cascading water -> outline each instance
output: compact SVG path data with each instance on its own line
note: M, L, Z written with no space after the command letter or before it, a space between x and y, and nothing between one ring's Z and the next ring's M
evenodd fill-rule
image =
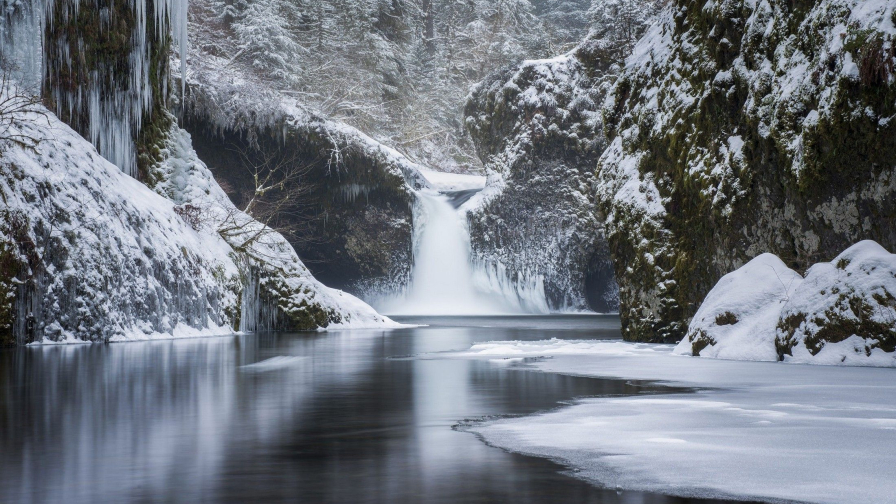
M397 315L476 315L521 313L518 305L495 295L478 290L474 282L474 273L471 266L469 238L461 214L452 205L448 197L433 191L419 191L418 196L419 209L415 218L417 229L417 240L414 265L410 287L404 296L389 299L375 305L380 312Z

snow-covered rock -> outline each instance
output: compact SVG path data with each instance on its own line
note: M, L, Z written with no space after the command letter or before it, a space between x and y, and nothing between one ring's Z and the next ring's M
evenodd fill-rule
M552 59L524 61L519 67L496 73L473 89L465 109L466 125L488 174L486 188L466 206L474 260L483 285L504 295L556 310L580 310L617 311L617 291L603 229L595 213L592 189L594 166L605 145L598 107L604 93L582 53L574 51Z
M4 264L0 285L3 289L0 331L7 343L102 341L114 341L228 333L240 328L246 330L283 328L308 329L330 326L390 326L391 322L354 297L325 287L313 278L284 238L271 231L246 250L237 250L217 232L219 220L225 215L243 217L247 234L262 226L235 210L190 146L188 135L175 127L170 133L161 169L167 180L157 186L170 200L130 177L98 154L96 148L45 109L37 109L18 120L9 131L35 140L30 147L7 142L0 156L0 263Z
M359 130L307 108L295 97L276 89L253 74L227 65L227 60L200 52L201 41L197 41L196 50L187 80L186 98L183 104L184 127L193 135L194 146L218 178L235 189L252 183L251 174L244 167L239 149L254 155L267 152L307 167L307 173L300 182L314 188L303 195L301 206L309 224L289 240L319 279L330 285L361 295L400 290L408 285L412 261L414 190L430 186L420 171L422 167L395 149L379 142ZM238 201L240 191L231 191L231 196Z
M678 344L674 353L722 359L777 361L833 365L896 366L896 257L874 241L862 241L849 248L830 262L819 263L811 267L804 278L772 254L762 254L739 269L723 277L709 293L689 326L687 337Z
M776 345L785 361L842 364L896 366L896 272L896 254L892 254L873 241L862 241L846 250L829 263L820 263L812 266L783 309L778 326Z
M727 359L771 361L779 360L774 344L779 317L783 307L803 281L802 276L789 268L775 255L766 253L755 258L741 268L724 276L709 293L692 320L687 335L676 347L675 353L680 354Z

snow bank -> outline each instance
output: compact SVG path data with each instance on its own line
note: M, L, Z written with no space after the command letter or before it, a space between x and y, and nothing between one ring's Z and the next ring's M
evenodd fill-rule
M810 268L804 279L772 254L763 254L739 269L723 277L707 296L690 325L686 336L675 349L678 354L737 360L783 360L790 362L835 365L896 366L896 256L873 241L862 241L849 248L829 263L819 263Z
M459 191L466 190L483 189L486 184L486 176L478 175L456 173L440 172L428 169L419 170L432 187L442 191Z
M554 340L537 342L492 342L478 344L466 351L427 355L423 357L474 358L505 366L525 361L528 370L629 380L652 380L679 387L695 387L695 393L588 398L561 409L527 417L489 420L468 427L490 444L514 452L553 459L574 469L574 475L608 488L647 491L692 497L828 503L891 502L896 494L896 483L890 474L896 458L896 386L892 370L863 367L791 366L768 362L741 362L712 359L690 359L672 354L672 345L639 344L616 341Z

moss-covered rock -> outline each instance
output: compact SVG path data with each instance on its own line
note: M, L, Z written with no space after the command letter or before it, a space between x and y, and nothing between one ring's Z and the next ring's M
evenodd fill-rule
M776 347L780 357L810 358L818 356L826 347L834 346L855 337L860 344L860 350L867 358L877 349L892 354L896 349L896 255L890 253L874 242L864 241L849 248L829 263L820 263L810 268L804 280L782 311L777 330Z
M773 252L798 272L861 239L873 239L887 247L896 247L896 142L893 21L882 9L853 0L829 0L797 4L783 0L760 2L729 0L709 3L677 0L638 45L607 102L605 113L606 134L613 140L598 164L598 199L616 261L625 339L673 342L681 339L701 300L720 277L763 252Z

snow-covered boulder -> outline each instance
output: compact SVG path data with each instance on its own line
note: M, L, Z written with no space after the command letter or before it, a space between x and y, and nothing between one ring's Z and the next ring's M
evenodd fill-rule
M675 354L738 360L762 360L834 365L896 366L896 257L874 241L866 240L852 246L828 263L819 263L811 267L804 278L772 254L762 254L739 269L723 277L709 293L690 324L687 335L675 349Z
M775 255L767 253L755 258L741 268L724 276L709 293L690 324L687 335L676 347L675 353L679 354L728 359L768 361L779 360L774 344L779 317L783 307L803 281L802 276L788 267Z
M828 263L820 263L812 266L781 313L776 340L777 350L785 361L840 364L896 366L896 267L896 254L892 254L873 241L862 241L852 246Z

